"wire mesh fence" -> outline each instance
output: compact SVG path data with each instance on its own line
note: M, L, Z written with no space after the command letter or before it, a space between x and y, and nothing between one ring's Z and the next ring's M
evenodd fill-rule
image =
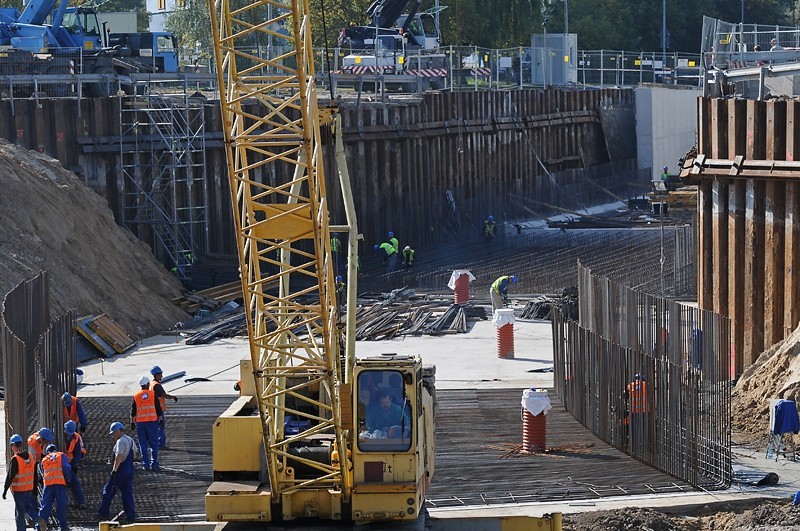
M730 321L725 317L632 289L578 265L579 321L571 321L560 310L553 319L554 361L554 385L567 410L596 435L613 446L695 486L710 489L728 488L732 477L731 461L730 410L731 400Z

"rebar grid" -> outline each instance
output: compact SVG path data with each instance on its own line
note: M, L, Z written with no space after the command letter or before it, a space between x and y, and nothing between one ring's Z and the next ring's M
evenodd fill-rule
M579 322L569 321L563 312L554 312L553 325L554 357L554 385L567 410L598 437L642 461L698 487L709 489L727 488L731 484L730 415L730 320L722 316L643 293L601 276L593 275L590 269L578 265ZM634 403L634 395L641 397Z

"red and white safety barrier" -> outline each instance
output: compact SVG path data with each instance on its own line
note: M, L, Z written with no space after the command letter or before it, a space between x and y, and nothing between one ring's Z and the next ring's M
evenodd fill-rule
M437 77L447 77L448 73L446 69L429 69L409 70L405 73L412 75L420 77L430 78Z

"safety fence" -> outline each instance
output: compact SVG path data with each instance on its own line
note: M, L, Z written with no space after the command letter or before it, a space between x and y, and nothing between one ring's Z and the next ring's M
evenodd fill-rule
M0 352L2 359L6 421L5 430L6 440L14 433L18 433L24 437L43 426L51 428L60 447L63 447L63 407L62 396L65 391L75 395L77 386L76 375L75 329L76 317L75 311L71 310L52 320L49 319L49 277L46 271L35 277L20 283L6 295L0 317Z
M566 409L597 436L617 448L663 471L703 489L723 489L731 485L731 428L730 321L722 316L638 291L593 273L578 263L579 321L570 321L562 311L554 312L553 325L554 359L554 385Z
M704 16L701 43L702 65L705 70L711 67L728 68L751 66L757 65L757 60L745 61L741 60L744 56L738 55L747 52L767 52L771 50L775 52L800 49L800 27L790 26L732 23ZM782 53L780 62L793 62L797 60L788 58Z

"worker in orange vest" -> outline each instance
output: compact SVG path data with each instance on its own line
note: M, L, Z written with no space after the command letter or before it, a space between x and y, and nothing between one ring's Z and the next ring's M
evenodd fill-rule
M648 399L646 382L640 373L636 373L633 380L627 386L625 392L626 399L628 403L628 414L626 418L630 430L629 433L633 443L628 447L637 451L649 451L649 431L648 414L650 410Z
M159 446L158 439L159 424L164 419L160 403L156 398L155 392L150 390L150 377L145 375L140 378L139 383L141 389L134 395L131 410L131 428L136 429L142 461L142 470L160 470L158 459Z
M30 435L27 442L28 444L28 449L35 462L41 462L44 455L44 451L47 445L55 441L53 433L48 427L42 427L41 429Z
M150 384L150 388L155 394L161 406L163 418L159 426L159 448L163 449L167 448L166 428L166 399L172 399L176 404L178 401L178 397L167 393L161 383L163 376L163 371L157 364L151 368L150 373L153 378Z
M86 450L83 444L82 438L76 431L77 425L73 420L69 420L64 424L65 440L65 446L67 449L65 453L71 468L71 476L69 481L76 508L82 509L85 508L85 498L78 475L82 459L86 455Z
M65 455L58 451L55 444L50 444L46 448L44 457L42 461L42 469L44 489L42 495L42 505L38 515L38 529L42 531L48 529L47 523L54 503L56 504L56 515L61 531L68 529L67 518L67 490L68 480L71 476L71 468Z
M82 406L79 400L76 396L72 396L69 392L65 392L62 397L64 408L64 421L73 420L79 427L81 434L85 433L88 422Z
M36 497L34 493L34 487L37 482L36 461L23 447L23 438L18 434L14 434L10 439L10 444L14 454L9 462L2 498L6 499L10 487L14 498L16 531L26 531L26 513L31 520L35 520L37 516L36 503Z

